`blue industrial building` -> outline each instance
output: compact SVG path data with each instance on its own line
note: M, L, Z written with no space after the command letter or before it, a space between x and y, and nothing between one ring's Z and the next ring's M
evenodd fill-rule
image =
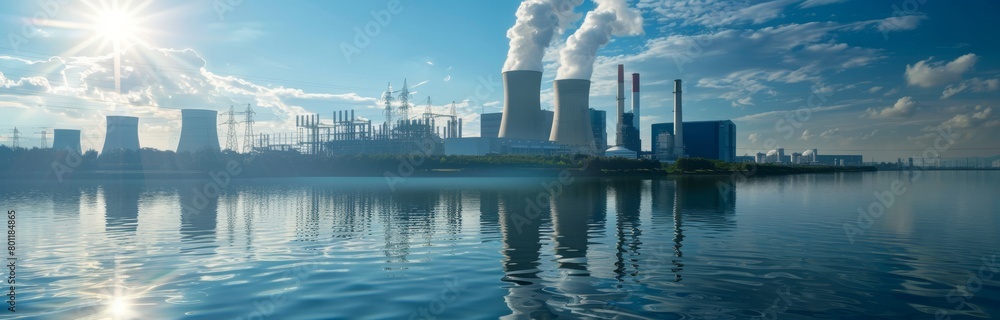
M720 121L706 121L684 122L683 127L684 134L683 139L685 157L692 157L714 159L730 162L736 162L736 126L731 120L722 120ZM672 137L674 130L674 123L660 123L651 125L652 151L653 155L658 155L660 145L659 136L666 132Z

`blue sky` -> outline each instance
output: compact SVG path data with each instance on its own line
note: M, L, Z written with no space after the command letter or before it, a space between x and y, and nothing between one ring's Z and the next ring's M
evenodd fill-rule
M267 133L293 132L295 114L320 113L328 120L332 111L354 109L359 116L382 122L377 99L390 81L397 90L406 78L421 113L429 95L438 113L454 100L466 124L466 135L479 135L479 111L498 112L502 104L500 73L509 47L506 32L513 24L520 1L401 1L390 11L393 1L156 1L119 1L132 20L123 37L121 93L115 92L109 32L98 27L103 7L113 7L111 0L3 2L0 16L0 120L0 143L6 143L15 124L23 132L22 145L39 145L39 131L74 127L84 130L84 148L101 149L104 115L139 115L141 145L174 150L179 133L180 108L201 108L225 111L231 105L253 105L258 114L255 131ZM946 128L955 138L944 158L1000 155L1000 66L997 62L1000 44L991 33L1000 4L993 0L971 0L958 3L932 0L882 1L842 0L700 1L633 0L628 3L642 12L644 36L616 38L597 53L590 106L610 112L614 109L615 65L625 63L627 73L642 73L643 139L647 149L649 124L672 121L672 79L684 79L685 120L732 119L737 125L737 154L753 154L778 145L792 152L815 148L826 154L861 154L882 162L918 155ZM550 47L544 60L543 107L551 109L551 82L559 65L558 52L583 19L578 19ZM575 10L581 16L596 6L587 0ZM368 25L370 37L358 38Z

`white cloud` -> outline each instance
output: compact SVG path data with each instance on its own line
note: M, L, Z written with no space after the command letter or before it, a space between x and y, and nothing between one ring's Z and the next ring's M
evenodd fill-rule
M899 89L898 88L894 88L888 91L884 94L882 95L887 97L892 96L898 93L899 91Z
M1000 89L1000 79L988 79L984 80L979 78L973 78L956 85L949 85L942 93L941 99L947 99L957 94L970 89L973 92L982 92L995 91Z
M835 128L826 131L820 134L820 137L824 139L829 139L840 134L840 130L839 128Z
M877 86L873 87L866 91L869 93L876 93L883 89L884 88L880 86Z
M801 8L810 8L815 7L832 4L845 2L848 0L807 0L798 6Z
M452 77L449 75L447 76L442 80L446 82L451 81Z
M970 114L959 114L942 123L942 127L950 127L954 129L966 129L978 126L986 121L990 116L992 112L992 107L988 107L980 111Z
M805 130L804 130L800 138L802 140L808 141L809 140L814 137L816 136L810 132L811 131L807 129Z
M918 62L914 65L907 65L906 70L904 74L909 85L927 88L955 82L961 80L963 74L968 71L976 64L978 57L974 54L970 53L957 58L953 61L946 63L933 61L933 57Z
M878 22L876 26L878 30L883 32L913 30L917 28L922 20L926 19L927 17L923 15L906 15L904 16L896 16L883 19Z
M877 128L875 131L874 129L871 133L863 135L861 138L861 140L866 140L875 136L879 131Z
M757 133L752 133L748 135L748 140L752 142L752 143L756 143L759 139L759 134Z
M917 103L910 96L906 96L897 100L897 101L893 106L887 107L881 110L878 110L874 108L868 108L865 113L868 117L873 119L884 118L896 118L909 117L915 111Z

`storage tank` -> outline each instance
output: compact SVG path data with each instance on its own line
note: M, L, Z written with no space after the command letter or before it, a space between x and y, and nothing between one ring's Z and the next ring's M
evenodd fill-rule
M572 147L578 151L591 152L595 151L596 147L589 114L589 97L591 81L587 80L575 79L554 80L555 111L549 140L558 143Z
M502 75L504 90L504 103L500 129L498 137L503 138L531 140L545 140L546 136L540 104L540 93L542 72L526 70L505 71Z
M82 154L81 141L81 130L61 129L54 129L53 134L53 143L52 148L55 150L65 150L73 152L77 154Z
M217 131L217 111L211 110L189 109L182 109L182 125L180 138L178 143L177 152L195 152L205 148L215 151L220 151L220 146Z
M138 151L140 148L138 136L138 118L127 116L107 116L107 129L104 144L102 150L102 154L114 150L121 149Z

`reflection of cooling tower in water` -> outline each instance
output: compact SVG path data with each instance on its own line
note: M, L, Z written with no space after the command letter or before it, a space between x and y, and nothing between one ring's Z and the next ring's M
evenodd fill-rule
M119 181L102 184L101 189L105 207L105 219L107 230L116 229L134 232L137 227L137 219L139 211L139 201L140 195L144 187L144 182L140 181Z
M578 183L565 186L565 190L551 201L552 211L552 223L554 235L556 262L562 276L553 284L562 294L562 299L556 300L565 300L565 305L575 306L581 304L591 296L599 293L594 287L588 268L589 262L587 258L588 248L588 233L590 224L594 222L599 203L596 198L600 195L597 189L603 186L596 183ZM554 303L558 305L563 305L559 302Z
M138 123L139 119L137 117L119 116L107 116L107 129L102 154L121 149L128 150L138 151L140 147L138 136Z
M545 140L544 124L540 104L540 92L542 73L538 71L516 70L518 71L508 71L503 73L504 96L504 104L499 134L500 138L531 140Z
M503 264L505 275L502 281L508 282L509 292L505 299L508 306L512 311L514 317L535 319L544 318L555 318L547 303L549 294L543 291L543 286L538 276L541 244L540 239L540 230L544 216L548 214L547 205L539 206L533 200L537 193L529 192L516 192L512 191L503 193L500 200L500 217L504 257Z
M596 147L589 114L589 95L591 82L587 80L572 79L554 80L555 112L549 140L568 146L579 151L595 151Z
M57 151L64 150L76 153L77 154L81 154L81 147L80 130L58 129L54 129L53 136L53 141L52 148Z
M219 192L222 192L216 183L210 180L198 180L188 183L182 183L178 185L178 192L181 210L181 230L182 240L186 241L192 241L198 237L215 234L217 221Z
M177 153L184 152L195 152L204 149L208 149L212 151L220 151L220 146L217 131L217 111L211 110L182 109L182 124L181 133L177 149Z

